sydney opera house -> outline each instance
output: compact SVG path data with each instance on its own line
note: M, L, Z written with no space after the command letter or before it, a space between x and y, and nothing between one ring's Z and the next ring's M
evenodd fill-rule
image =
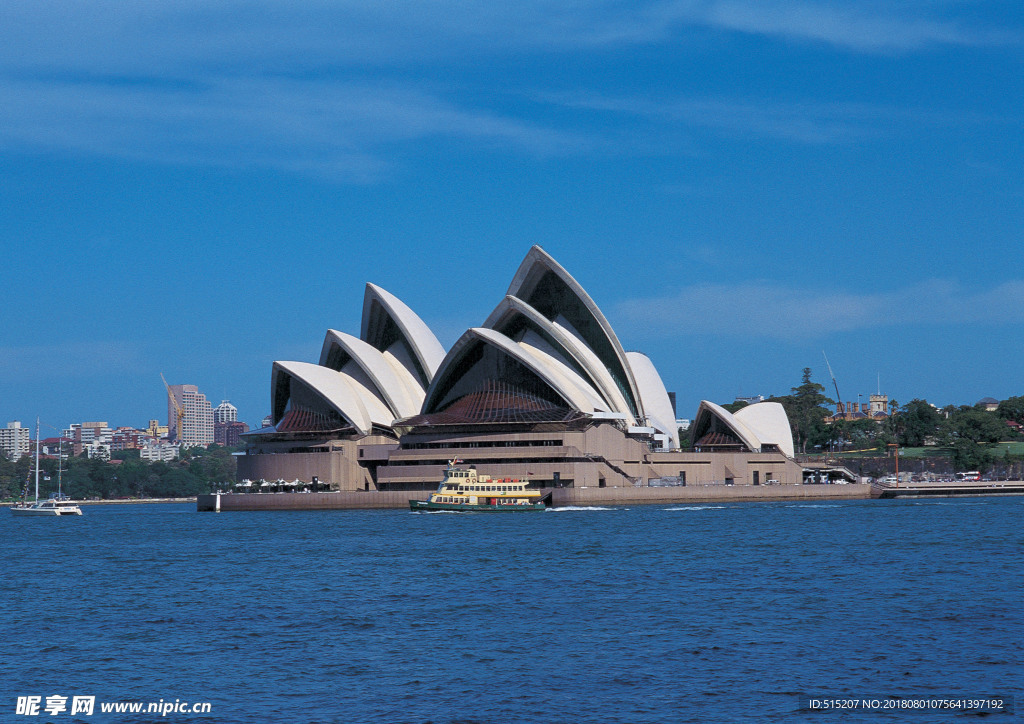
M533 247L519 266L505 295L480 327L469 328L447 352L426 324L398 298L371 283L366 286L359 337L328 329L317 362L279 361L272 364L272 426L246 434L247 450L239 459L238 478L318 480L337 490L415 491L435 488L448 461L456 458L492 476L528 477L542 487L625 487L659 485L800 483L803 468L793 461L793 441L784 409L773 401L751 405L734 414L710 402L701 402L690 432L692 445L681 451L674 404L650 358L638 352L626 352L604 315L580 284L540 247Z

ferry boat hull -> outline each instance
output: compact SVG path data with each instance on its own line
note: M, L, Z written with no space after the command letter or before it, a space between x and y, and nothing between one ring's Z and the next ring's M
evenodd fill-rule
M455 467L461 460L450 460L444 476L437 489L426 501L416 500L409 501L411 511L494 512L515 512L542 511L550 506L551 495L542 493L538 488L532 487L527 479L478 475L475 466L465 468Z
M543 511L547 509L548 505L542 501L523 504L479 504L444 503L428 501L410 500L410 510L415 512L434 511L479 512L514 512Z

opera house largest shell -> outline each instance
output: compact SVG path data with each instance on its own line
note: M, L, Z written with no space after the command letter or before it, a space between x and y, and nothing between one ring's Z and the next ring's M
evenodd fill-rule
M273 363L271 384L272 426L247 435L248 451L239 460L240 477L319 479L341 489L415 490L434 486L447 460L458 458L491 468L489 472L527 475L542 485L612 487L638 485L656 479L721 478L723 482L755 476L735 472L750 466L737 460L726 466L723 455L775 454L778 469L793 449L783 438L785 415L772 407L733 416L709 402L701 406L696 423L732 445L705 443L719 462L686 460L695 453L680 451L674 404L653 362L642 353L625 351L609 322L581 285L543 249L534 245L519 266L506 293L483 323L466 331L446 352L421 318L395 296L371 283L366 286L359 337L328 329L317 362L281 361ZM763 479L780 474L768 468L756 476ZM754 430L773 439L765 443Z

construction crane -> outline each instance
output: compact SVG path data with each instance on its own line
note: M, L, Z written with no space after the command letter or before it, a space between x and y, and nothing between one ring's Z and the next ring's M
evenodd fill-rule
M832 371L826 355L823 349L823 356L825 359L827 367L835 388L837 397L836 399L837 407L837 414L843 414L844 410L844 406L839 391L835 376Z
M180 405L171 390L162 372L161 377L167 391L168 397L175 411L176 417L175 440L180 443L182 438L182 423L184 414L184 410Z

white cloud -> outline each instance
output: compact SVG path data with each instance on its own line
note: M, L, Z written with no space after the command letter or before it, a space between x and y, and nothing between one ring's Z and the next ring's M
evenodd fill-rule
M772 0L721 0L707 4L702 20L710 26L752 34L821 42L859 52L913 51L932 46L962 46L985 45L1012 42L1013 36L1002 31L972 29L955 20L903 15L895 10L892 3L856 2L799 2Z
M508 96L450 82L454 69L495 61L514 64L520 55L575 53L644 45L683 46L699 31L713 30L821 42L845 51L872 52L908 51L933 46L1006 42L1013 34L968 28L949 6L912 9L880 2L781 2L770 0L659 0L633 4L619 0L531 0L509 3L325 0L297 4L276 0L213 3L186 0L127 3L111 0L39 0L0 4L0 143L5 148L52 149L170 163L269 167L359 181L375 180L400 161L383 147L412 140L440 138L540 155L643 144L639 129L605 130L601 133L630 137L601 139L561 126L526 120L524 107L508 100L538 97L527 76L509 75ZM650 135L664 149L667 128L710 128L721 132L814 143L846 142L870 135L887 109L849 104L770 103L720 98L613 98L593 89L562 101L567 108L615 111L660 124Z
M641 337L676 337L685 335L739 336L789 340L822 337L835 332L913 325L1024 324L1024 281L1010 281L985 290L969 290L954 282L933 280L889 291L861 292L826 289L789 288L768 282L750 282L733 285L697 285L685 288L675 295L626 301L615 307L616 324Z
M153 0L140 4L109 0L38 0L3 4L0 13L0 67L166 75L219 72L257 67L267 72L300 68L311 69L354 64L361 68L416 63L429 59L503 54L513 50L568 51L590 48L686 42L695 29L708 29L827 44L846 51L869 52L913 51L934 46L959 46L1019 42L1019 32L972 25L971 7L961 12L947 4L908 5L872 0L657 0L637 3L618 0L524 0L514 3L483 3L467 0L436 3L413 0L382 0L372 3L349 0L311 0L297 4L280 0L264 0L250 3Z
M382 150L389 145L428 138L455 138L540 154L561 154L583 142L572 134L546 129L487 111L462 108L418 90L399 87L276 78L214 78L187 87L90 81L0 81L0 147L53 149L171 163L270 167L371 181L389 165Z
M895 122L903 122L913 115L917 121L930 121L926 114L913 114L887 107L860 103L793 102L712 98L686 98L616 97L582 92L569 94L544 94L537 99L579 110L607 113L647 120L668 128L696 129L701 128L732 136L767 138L810 144L824 144L850 142L878 134L880 127Z

